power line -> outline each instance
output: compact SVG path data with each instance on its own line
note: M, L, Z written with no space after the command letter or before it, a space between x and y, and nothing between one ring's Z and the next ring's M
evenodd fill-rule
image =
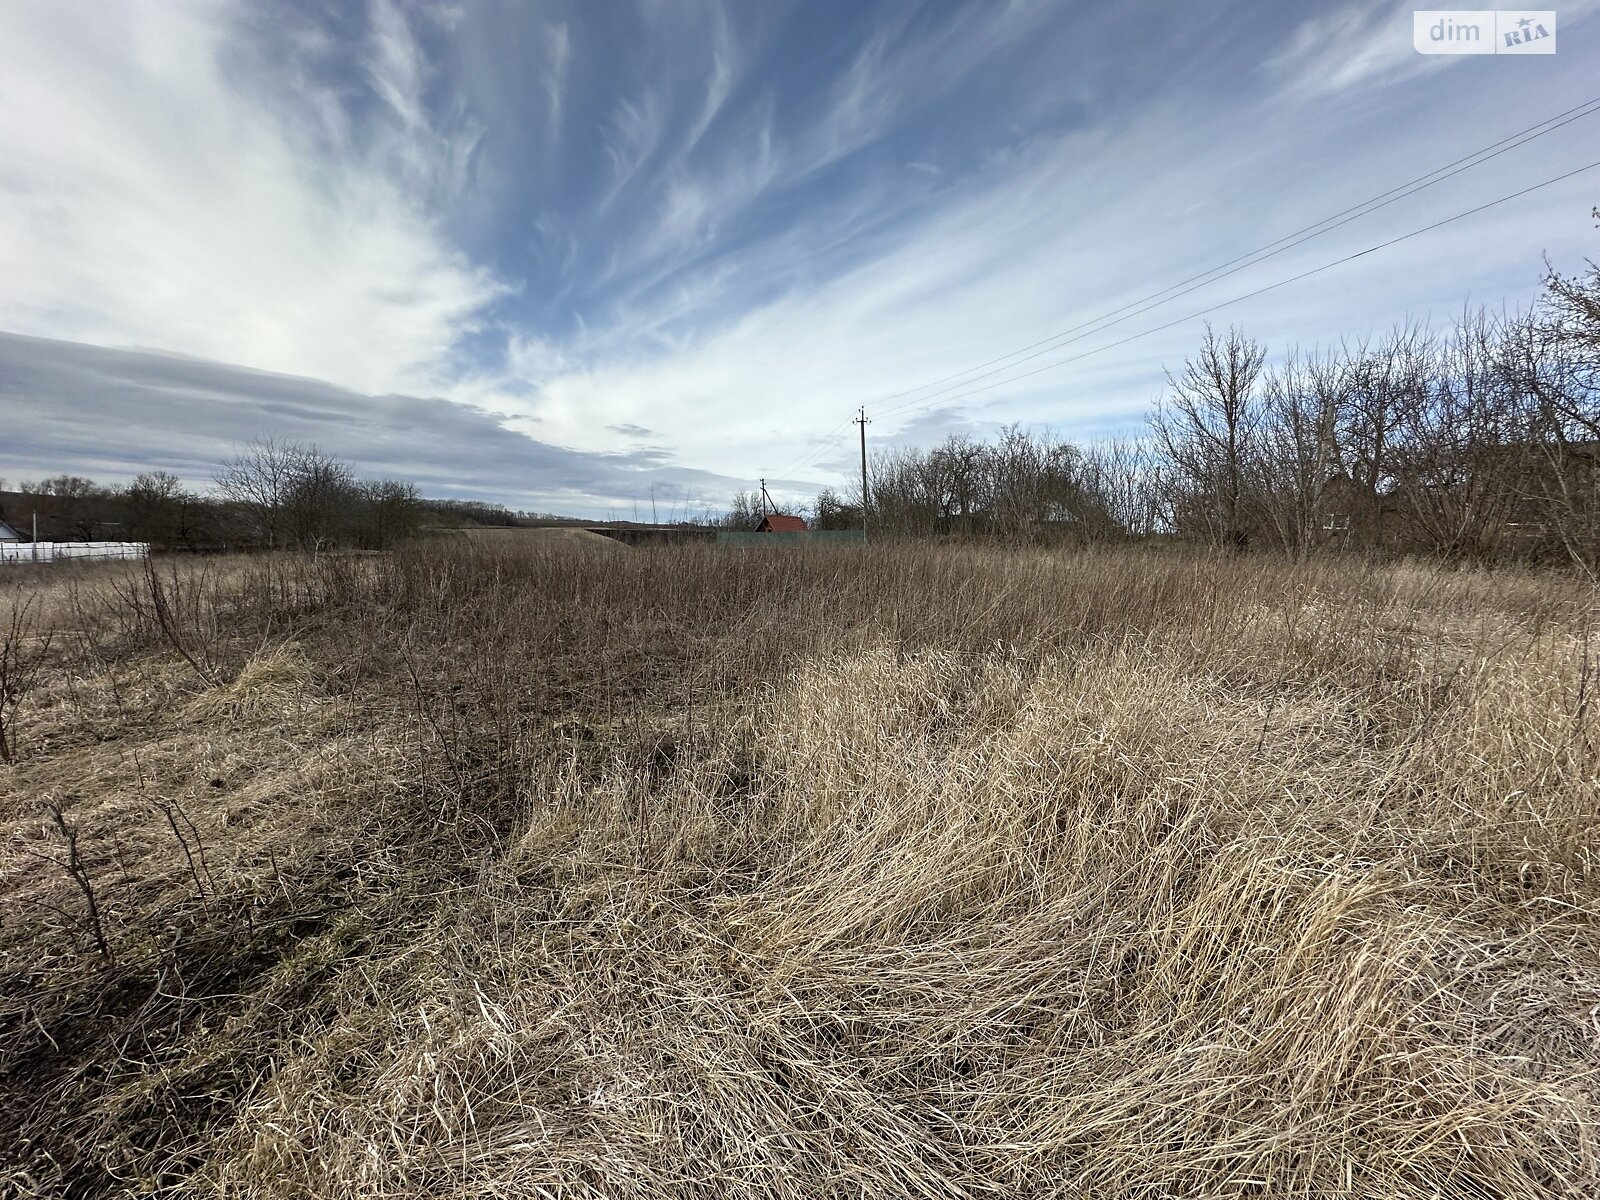
M770 478L781 479L787 477L790 472L801 469L842 441L848 431L848 427L855 419L846 417L821 435L824 440L813 445L781 470L773 474Z
M1592 98L1429 172L1193 276L1085 322L968 369L880 398L877 405L959 379L963 382L879 412L881 418L914 408L1067 344L1081 340L1286 251L1499 156L1600 110L1600 97ZM1437 227L1436 224L1362 251L1335 262L1112 343L1088 353L1111 348L1326 269ZM824 434L823 439L773 477L784 477L811 465L845 437L853 418L845 418ZM946 397L950 403L1089 355L1072 356L990 385ZM1437 223L1443 224L1528 193L1523 191ZM974 375L985 368L1007 362L1010 366ZM1570 176L1562 176L1527 191L1552 184Z
M926 390L948 380L968 378L901 406L879 411L883 417L1009 369L1003 366L981 374L973 374L994 364L1014 360L1009 366L1032 360L1056 348L1087 338L1276 256L1486 162L1535 139L1600 110L1600 97L1581 106L1576 115L1558 114L1566 119L1527 135L1518 134L1472 155L1466 165L1452 164L1421 178L1428 182L1406 184L1306 228L1151 295L968 370L883 398L880 403Z
M1217 303L1162 324L1088 350L947 398L947 403L985 392L1106 351L1277 289L1405 241L1454 222L1569 179L1600 166L1600 159L1584 166L1382 242L1300 273ZM897 412L911 406L901 406Z

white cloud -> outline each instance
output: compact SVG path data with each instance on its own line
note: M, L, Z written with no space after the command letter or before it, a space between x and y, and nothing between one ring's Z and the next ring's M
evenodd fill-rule
M361 145L324 95L302 94L300 111L285 112L252 80L241 45L244 8L198 0L138 0L112 5L84 0L19 0L0 15L0 184L8 214L0 223L0 329L96 343L148 346L327 380L368 392L436 387L438 364L500 285L446 242L409 184L429 163L402 169L395 142ZM400 12L381 2L371 77L412 132L425 125L419 99L423 68ZM448 159L460 147L447 136L434 147ZM460 173L456 160L438 168L443 177Z
M543 83L548 103L548 122L552 145L560 130L564 108L565 87L572 58L571 36L567 24L550 26L546 31L547 62L544 67Z
M1098 66L1131 17L1110 7L1071 20L1070 64L1025 53L1056 6L978 6L945 20L891 19L804 80L752 76L782 55L783 20L771 10L648 8L654 41L622 70L597 29L529 17L526 57L485 53L501 26L471 28L483 14L410 0L372 0L356 54L328 32L284 27L269 62L247 0L11 0L0 24L0 330L105 344L142 346L325 380L364 395L423 390L598 462L616 447L617 429L649 428L653 447L729 476L757 477L817 451L801 478L820 480L849 465L849 412L1094 317L1372 195L1583 99L1592 88L1569 39L1552 59L1418 72L1393 0L1320 11L1287 36L1285 47L1217 79L1198 55ZM1594 184L1582 180L1217 314L1280 346L1381 328L1396 318L1531 295L1545 249L1561 258L1587 237ZM879 417L873 437L927 437L956 423L1025 420L1085 431L1134 422L1193 343L1192 323L1025 380ZM1587 155L1593 131L1579 125L1265 265L1023 367L1115 340L1568 168ZM511 342L503 370L463 370L458 352L503 285L451 245L444 221L502 249L534 316L500 330ZM1039 73L971 115L940 105L964 79L981 98L1017 59ZM481 163L481 145L525 147L531 152ZM512 246L512 206L535 248ZM450 28L472 33L452 61Z
M684 290L619 314L614 326L562 355L523 356L511 371L538 389L508 403L540 418L541 436L581 449L602 450L617 423L647 425L675 455L730 476L771 475L802 457L858 403L872 403L1104 314L1325 217L1532 121L1513 112L1497 114L1505 128L1452 123L1455 115L1483 116L1471 107L1445 108L1402 129L1380 114L1370 119L1269 96L1243 112L1210 115L1253 132L1194 151L1196 112L1154 109L1116 137L1090 132L1038 139L940 196L938 204L897 221L893 239L868 256L849 244L842 269L829 262L829 239L839 235L840 209L820 214L749 250L733 268L684 276ZM1596 174L1503 207L1218 312L1217 323L1240 322L1277 350L1381 329L1410 315L1447 320L1465 300L1524 302L1537 290L1541 250L1570 255L1589 233L1586 216ZM1255 267L1023 364L1026 370L1134 335L1570 169L1588 143L1575 127ZM1135 426L1163 386L1164 370L1191 352L1199 319L1026 379L962 396L958 387L926 407L959 404L971 421L1036 421L1083 432ZM805 264L823 278L752 306L745 299L751 280L790 275ZM665 326L719 311L738 315L664 347L653 335ZM834 480L850 446L842 443L794 478ZM927 409L913 408L875 424L874 438L891 437ZM870 221L876 196L863 190L857 217ZM1438 148L1419 163L1417 145ZM1479 102L1496 116L1492 94ZM918 436L940 423L922 420Z
M370 11L372 15L372 52L368 66L369 77L377 93L389 104L408 126L416 128L425 122L421 95L425 81L426 67L422 52L405 17L392 0L372 0Z
M1397 5L1391 0L1359 0L1355 3L1320 10L1303 22L1284 51L1273 59L1269 66L1299 90L1311 95L1341 91L1359 85L1376 85L1388 77L1442 70L1460 59L1450 56L1421 56L1414 51L1412 37L1412 4Z

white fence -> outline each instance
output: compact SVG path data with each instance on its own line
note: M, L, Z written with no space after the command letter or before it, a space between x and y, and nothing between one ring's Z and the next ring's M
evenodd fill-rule
M148 543L133 542L7 542L0 542L0 565L42 563L72 559L79 560L136 560L148 557Z

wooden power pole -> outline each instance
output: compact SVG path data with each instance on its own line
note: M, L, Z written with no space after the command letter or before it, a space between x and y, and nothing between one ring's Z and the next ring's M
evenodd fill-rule
M854 422L859 425L860 431L861 512L863 538L865 542L867 535L868 480L866 445L866 426L871 422L866 418L863 406Z

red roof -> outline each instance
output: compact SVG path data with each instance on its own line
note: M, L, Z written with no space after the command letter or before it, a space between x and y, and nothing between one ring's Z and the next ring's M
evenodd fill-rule
M807 530L807 525L803 518L796 516L780 514L766 514L757 527L757 532L803 532Z

